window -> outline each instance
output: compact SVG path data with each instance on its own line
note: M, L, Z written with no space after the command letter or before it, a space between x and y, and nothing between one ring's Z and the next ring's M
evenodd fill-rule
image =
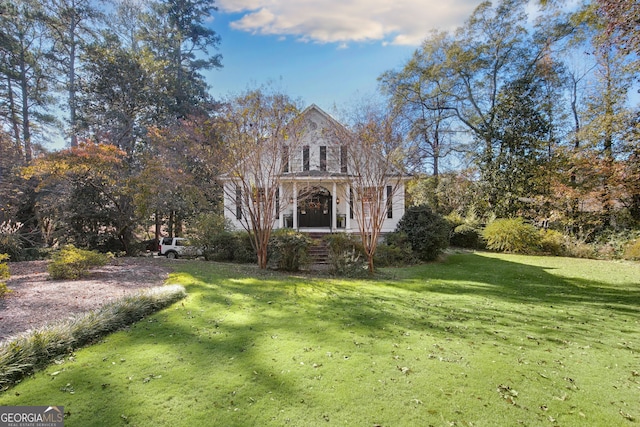
M275 203L276 215L276 219L279 219L280 217L280 190L281 189L277 188L275 194Z
M236 201L235 199L236 205L236 219L240 220L241 218L242 220L242 191L240 186L236 184Z
M309 171L310 167L309 148L309 146L304 146L303 149L303 171Z
M392 186L387 186L386 189L386 196L387 214L387 218L393 218L393 212L392 208L393 202Z
M285 146L282 147L282 163L283 173L285 173L289 172L289 147L285 145Z
M349 190L349 200L350 214L350 218L353 219L354 217L354 212L353 208L354 196L353 190L351 187Z
M340 149L340 161L341 173L347 173L347 150L346 146L341 146Z
M327 147L325 146L320 146L320 170L322 171L326 171L327 169Z

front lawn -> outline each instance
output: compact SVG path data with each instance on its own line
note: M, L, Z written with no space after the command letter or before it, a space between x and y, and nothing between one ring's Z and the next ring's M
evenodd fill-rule
M475 253L450 255L446 262L409 268L384 270L375 280L348 280L264 272L251 267L193 261L178 263L168 282L186 286L188 298L53 365L0 395L0 405L64 405L67 426L255 426L273 425L310 426L325 425L348 426L525 426L631 426L640 421L640 265L630 263Z

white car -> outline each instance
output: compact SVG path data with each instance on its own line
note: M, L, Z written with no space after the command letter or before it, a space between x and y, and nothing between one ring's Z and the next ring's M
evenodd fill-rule
M175 259L179 257L196 257L202 255L202 251L198 248L190 244L189 240L185 238L175 237L166 237L161 239L158 254L165 256L170 259Z

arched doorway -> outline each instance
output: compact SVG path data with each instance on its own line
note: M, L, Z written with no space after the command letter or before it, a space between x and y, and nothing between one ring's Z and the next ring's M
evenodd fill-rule
M332 207L332 197L330 192L326 189L322 187L310 187L301 192L298 199L298 226L305 228L331 227Z

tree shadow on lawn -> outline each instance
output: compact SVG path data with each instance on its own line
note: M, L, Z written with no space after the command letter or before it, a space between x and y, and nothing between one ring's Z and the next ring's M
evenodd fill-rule
M585 278L565 277L548 273L553 267L541 267L475 254L451 255L443 264L429 264L412 269L401 278L384 284L423 293L436 293L448 295L469 295L512 303L531 304L546 306L561 305L567 307L574 305L604 308L624 314L636 316L640 314L640 281L615 285Z
M588 334L596 317L619 315L636 319L640 313L640 285L629 283L614 285L594 280L564 277L550 273L550 268L524 264L476 254L451 255L446 262L430 264L399 270L386 270L387 277L394 274L400 276L391 280L381 277L369 280L346 280L292 276L277 273L256 271L250 278L245 270L230 271L235 276L217 280L215 293L208 287L200 292L204 302L229 304L240 295L256 307L262 307L266 303L270 309L280 309L278 316L296 326L310 313L316 325L325 323L347 330L359 330L370 335L375 331L403 330L419 328L436 329L446 334L454 333L464 334L466 324L480 323L495 333L494 329L526 322L542 325L547 333L558 329L556 323L561 322L571 325L573 331ZM195 273L194 277L198 283L207 283L212 279L206 274Z
M541 340L562 344L570 340L581 339L586 342L615 331L632 333L640 311L640 286L630 283L614 285L594 280L561 277L548 272L549 268L530 265L475 254L453 255L444 263L424 265L401 270L387 270L386 276L368 280L345 280L322 277L298 276L213 265L191 273L194 281L186 285L189 295L212 316L208 321L212 329L222 325L228 333L224 341L218 341L214 350L226 357L234 357L250 349L257 338L263 339L280 330L317 342L330 342L338 336L351 346L383 339L395 339L400 342L404 334L417 331L439 338L455 337L472 340L484 337L499 342L510 334L519 334L524 341L536 345ZM202 332L188 328L180 332L196 340ZM226 320L229 315L240 316L233 323ZM208 268L222 270L212 275ZM393 273L403 277L387 279Z

